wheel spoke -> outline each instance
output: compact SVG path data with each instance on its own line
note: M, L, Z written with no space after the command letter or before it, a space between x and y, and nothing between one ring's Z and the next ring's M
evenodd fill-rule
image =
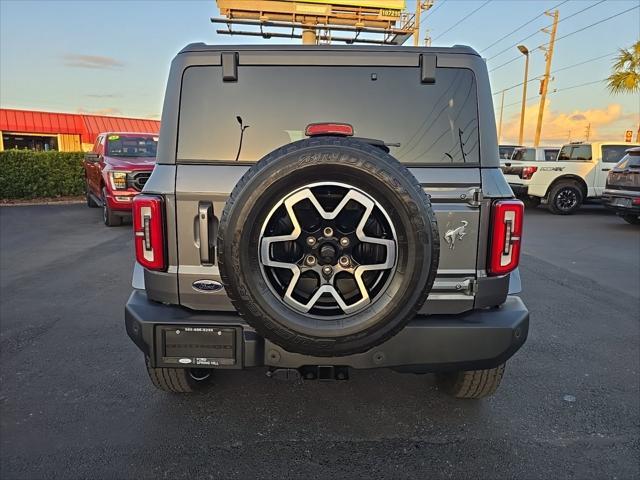
M367 272L377 270L382 271L394 268L396 261L396 242L391 239L373 237L365 234L364 229L377 204L368 196L359 190L340 184L334 184L341 187L348 187L347 192L333 210L329 211L324 208L311 189L314 185L309 186L291 194L274 206L263 226L262 235L270 218L274 215L277 209L284 205L287 214L293 226L293 230L290 234L268 237L262 236L260 241L260 259L263 266L267 267L288 269L292 274L288 284L281 295L284 302L296 310L306 314L315 307L321 297L326 294L330 295L341 310L346 314L354 313L373 301L362 276ZM282 262L272 257L272 245L281 242L297 241L302 233L302 227L294 211L294 206L305 199L309 201L323 220L334 221L351 200L365 208L354 232L359 242L385 246L385 256L384 261L373 264L360 264L350 272L354 278L360 297L357 301L347 304L335 286L336 273L347 270L338 268L331 276L324 277L318 268L302 268L296 263ZM303 271L314 270L320 279L320 284L305 304L293 297L293 293Z

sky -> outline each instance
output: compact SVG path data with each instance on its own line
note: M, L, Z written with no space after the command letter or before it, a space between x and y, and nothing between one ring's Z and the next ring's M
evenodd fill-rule
M0 0L0 107L90 113L159 119L170 61L187 43L202 42L213 44L298 43L293 41L219 35L208 19L219 14L215 1L163 0L58 1ZM552 66L552 80L545 109L543 141L552 144L585 139L588 124L591 139L622 139L626 130L636 131L640 122L640 94L610 95L602 81L608 74L618 48L627 48L640 39L640 0L435 0L433 7L423 15L423 23L436 46L470 45L487 59L498 123L502 89L505 88L502 131L502 143L517 141L523 86L508 88L523 82L524 58L515 46L523 42L530 51L529 79L544 73L544 52L535 48L547 42L548 35L540 30L552 23L542 12L558 7L560 20ZM525 143L532 143L538 111L538 84L537 80L529 83L525 121ZM415 0L407 0L407 8L415 9Z

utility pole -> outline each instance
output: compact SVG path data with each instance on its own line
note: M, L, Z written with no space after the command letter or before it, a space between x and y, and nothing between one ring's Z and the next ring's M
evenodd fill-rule
M420 46L420 22L423 10L427 10L433 6L433 0L416 0L416 8L414 20L414 46ZM429 41L430 44L430 38Z
M534 147L539 147L543 117L550 77L551 65L553 54L559 16L559 10L556 9L553 13L545 12L545 15L554 17L553 23L550 34L550 40L547 48L541 46L539 48L546 51L545 57L546 61L545 72L544 76L542 80L540 95L541 94L539 107L537 124L534 142ZM541 30L547 33L549 33L546 28Z
M498 144L500 144L501 140L501 134L502 126L503 114L504 102L505 90L503 90L501 95L500 114L499 118L498 137Z
M585 132L586 142L588 142L590 137L591 124L589 123L585 129Z
M526 102L527 88L528 78L529 56L529 51L526 46L522 45L518 45L517 47L522 54L526 56L525 65L523 87L520 121L519 137L518 141L518 145L522 146L524 141L524 126L525 116Z

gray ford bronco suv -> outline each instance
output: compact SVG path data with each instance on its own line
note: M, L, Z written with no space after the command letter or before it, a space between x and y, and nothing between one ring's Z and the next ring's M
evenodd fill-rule
M439 48L304 46L214 46L193 43L180 52L171 64L162 117L156 169L134 202L133 218L136 254L132 294L126 306L126 331L143 353L151 383L164 391L189 392L206 386L216 369L264 368L271 377L347 380L351 369L390 368L401 372L434 373L444 390L459 398L479 398L492 394L501 383L506 361L523 345L528 333L528 311L518 296L523 207L514 197L500 170L493 105L486 64L470 47Z

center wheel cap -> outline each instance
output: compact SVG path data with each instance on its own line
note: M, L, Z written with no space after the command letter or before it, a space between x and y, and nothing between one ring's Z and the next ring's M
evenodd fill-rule
M328 243L326 243L321 246L319 251L321 259L322 259L323 263L328 264L335 264L336 258L336 250L334 246Z

